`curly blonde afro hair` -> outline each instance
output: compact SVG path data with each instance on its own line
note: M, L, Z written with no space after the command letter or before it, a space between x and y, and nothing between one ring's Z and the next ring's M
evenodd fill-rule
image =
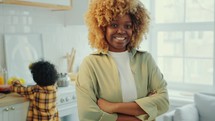
M85 19L87 25L89 30L88 36L89 42L92 48L96 48L99 50L104 51L108 51L108 45L105 38L105 32L102 30L107 27L113 19L120 15L124 15L126 14L130 15L134 28L133 30L132 39L130 43L128 44L127 49L130 50L133 48L138 48L138 47L142 40L143 36L147 37L145 36L148 31L150 19L148 12L145 8L143 4L138 0L91 0L90 3L89 8L86 14Z

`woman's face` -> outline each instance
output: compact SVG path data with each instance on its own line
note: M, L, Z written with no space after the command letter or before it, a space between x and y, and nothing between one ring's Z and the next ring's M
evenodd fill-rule
M126 47L131 40L132 35L133 25L130 16L126 14L127 15L122 16L118 16L117 18L112 21L111 22L106 28L106 40L109 46L109 51L116 52L122 52L127 50L127 48Z

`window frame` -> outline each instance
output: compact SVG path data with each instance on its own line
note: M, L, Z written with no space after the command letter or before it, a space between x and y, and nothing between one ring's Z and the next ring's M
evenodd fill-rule
M168 84L168 88L170 89L188 91L197 92L201 91L206 92L214 92L215 88L215 29L214 31L215 27L215 14L214 17L214 21L212 22L196 22L188 23L190 22L182 23L155 23L155 1L157 0L148 0L149 4L148 8L150 13L151 18L151 22L150 29L148 35L149 46L149 50L154 58L156 62L158 62L157 45L157 38L158 32L169 31L179 31L183 32L190 31L202 31L206 30L209 31L213 31L213 58L212 56L213 64L213 85L210 86L198 84L190 84L173 82L166 80ZM215 10L215 1L214 3L214 12ZM186 57L181 58L184 60L185 58ZM165 56L161 56L159 57L163 57ZM164 77L165 79L165 74Z

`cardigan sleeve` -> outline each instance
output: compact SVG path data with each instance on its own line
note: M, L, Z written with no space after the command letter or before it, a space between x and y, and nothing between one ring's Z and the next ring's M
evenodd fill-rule
M101 110L100 109L97 104L97 99L98 97L96 79L95 75L93 71L93 66L92 68L91 63L89 57L86 57L83 61L79 69L78 76L76 84L76 88L77 100L78 109L79 117L80 121L113 121L117 120L117 114L110 114L105 112Z
M150 54L148 54L147 64L148 68L148 70L147 70L149 75L148 76L148 89L155 92L156 93L147 97L141 98L134 101L148 114L147 118L145 115L137 116L142 120L149 120L149 121L153 120L158 116L164 113L168 110L169 106L169 102L167 88L166 89L167 84L162 74Z
M34 86L26 87L19 83L15 84L13 84L12 89L12 91L17 93L27 98L28 99L33 100L34 98L34 94L33 96L34 90Z

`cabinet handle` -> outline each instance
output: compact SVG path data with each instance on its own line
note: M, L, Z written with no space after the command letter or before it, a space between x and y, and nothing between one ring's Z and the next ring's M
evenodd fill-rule
M15 110L15 107L10 107L11 110Z
M66 97L66 102L67 102L71 99L69 97Z
M62 103L66 102L65 101L63 98L59 101Z
M4 111L9 111L9 108L5 108Z

